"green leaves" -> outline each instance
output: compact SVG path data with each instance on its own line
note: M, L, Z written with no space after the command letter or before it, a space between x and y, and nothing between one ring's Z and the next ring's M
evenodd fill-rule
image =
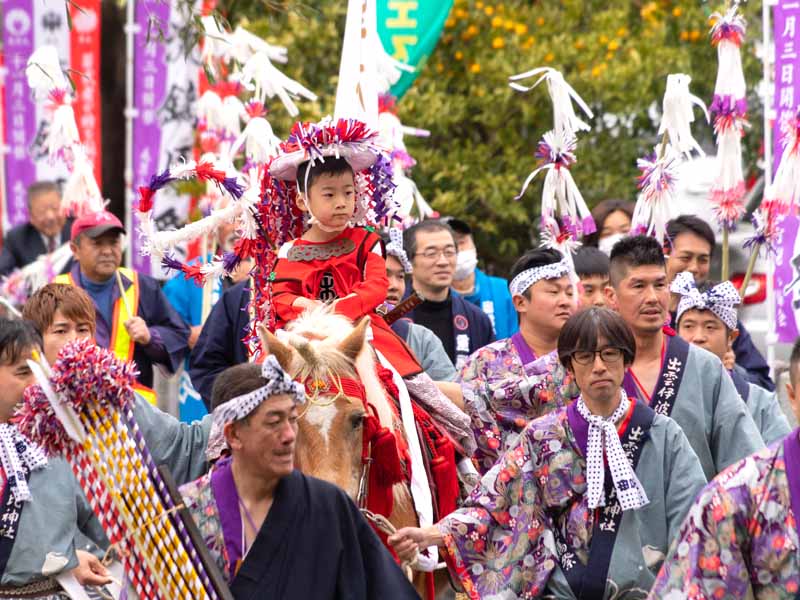
M681 71L692 76L692 92L710 103L717 70L716 52L708 39L710 9L723 8L684 0L635 1L563 0L556 2L456 0L440 41L413 86L397 105L402 123L431 130L431 138L406 138L405 142L418 164L410 173L424 196L440 214L454 214L469 221L475 230L481 258L502 274L519 254L536 243L542 181L533 184L521 200L514 201L526 176L536 165L534 153L542 135L552 127L552 108L544 85L526 94L516 93L507 86L507 77L540 65L556 67L595 111L591 132L579 135L574 179L590 206L608 197L636 199L636 160L658 144L657 127L667 74ZM333 111L346 6L342 0L317 0L312 8L285 1L279 11L268 10L262 1L236 0L234 14L226 13L226 1L217 6L235 25L240 22L269 41L288 47L289 63L281 68L321 96L318 103L300 103L301 119L313 121ZM760 79L760 65L753 51L760 28L760 10L754 3L742 6L749 23L749 40L742 51L753 126L745 137L746 172L754 172L761 131L760 101L753 90ZM709 153L714 153L713 131L697 112L693 133ZM269 118L277 135L286 136L292 123L281 106L273 104Z

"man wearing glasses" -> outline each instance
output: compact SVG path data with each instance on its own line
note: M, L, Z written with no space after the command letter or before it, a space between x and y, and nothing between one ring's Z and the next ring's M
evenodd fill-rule
M404 231L404 246L412 265L412 288L425 300L408 315L413 321L433 331L441 341L450 359L459 371L471 353L494 340L493 328L488 316L451 289L456 264L457 246L454 233L448 225L436 220L425 220Z

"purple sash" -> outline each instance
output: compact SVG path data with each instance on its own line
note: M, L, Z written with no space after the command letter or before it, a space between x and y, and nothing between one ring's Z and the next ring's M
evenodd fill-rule
M667 335L664 359L654 391L649 404L655 412L666 416L670 415L677 397L685 370L690 345L680 337ZM630 398L637 399L648 405L648 401L635 381L629 369L625 374L623 381L623 387Z
M796 528L800 536L800 438L800 429L795 429L783 440L784 457L784 461L789 488L791 508L794 516ZM795 600L800 600L800 590L795 595Z
M561 548L559 559L564 574L577 600L591 600L604 597L608 571L618 531L621 523L623 512L619 504L609 469L606 464L605 481L606 506L598 508L590 543L588 564L584 565L578 558L575 550L561 534L561 528L555 528L557 547ZM638 402L632 399L635 403L630 421L620 440L634 471L637 467L644 442L649 438L649 431L656 413L642 402ZM577 412L577 402L572 402L567 409L568 421L576 442L584 457L587 453L588 435L588 422Z
M239 506L239 497L233 477L230 456L218 462L211 475L211 482L212 490L217 507L229 563L229 581L232 581L235 576L243 555L242 540L242 524Z
M511 338L513 344L522 362L523 366L533 362L537 359L535 352L530 347L524 339L521 333L518 330Z
M800 429L796 429L786 437L783 442L785 467L789 487L791 506L795 519L795 524L800 536L800 440L798 437L800 434Z

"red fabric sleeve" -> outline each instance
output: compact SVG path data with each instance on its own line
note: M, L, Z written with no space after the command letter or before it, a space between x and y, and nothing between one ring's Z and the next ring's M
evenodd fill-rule
M273 304L278 318L285 323L294 320L302 311L292 306L293 302L299 297L303 296L301 280L290 278L283 279L288 275L284 273L286 260L280 259L276 262L275 269L276 279L273 283Z
M384 258L371 250L367 255L364 270L363 280L354 285L350 292L356 295L337 301L335 311L346 316L353 321L373 311L385 301L388 287L388 280L386 274L386 266Z

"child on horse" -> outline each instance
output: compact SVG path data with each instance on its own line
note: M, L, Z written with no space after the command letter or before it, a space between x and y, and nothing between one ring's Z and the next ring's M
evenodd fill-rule
M325 122L318 125L296 125L283 153L274 159L269 168L270 177L296 185L296 206L307 218L308 227L300 236L285 243L279 249L274 271L272 299L276 328L280 328L304 312L323 303L330 304L334 311L355 321L366 315L371 319L373 345L403 378L422 372L420 364L405 343L375 311L385 302L388 285L382 240L372 227L362 225L381 217L374 209L375 186L368 183L365 190L365 170L373 179L385 175L379 171L391 168L388 162L379 162L381 154L373 144L375 136L358 122L341 120L337 123Z

